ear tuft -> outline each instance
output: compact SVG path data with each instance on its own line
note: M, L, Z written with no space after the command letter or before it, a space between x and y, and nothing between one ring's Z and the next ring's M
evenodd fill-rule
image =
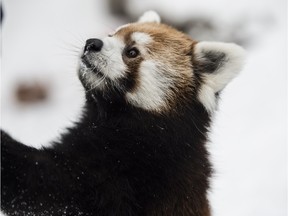
M232 79L238 75L242 68L244 64L245 56L245 52L243 48L235 44L230 43L212 42L200 42L195 45L194 49L195 61L195 73L200 73L203 78L203 82L201 85L198 97L203 104L207 110L211 111L215 109L216 103L216 94L220 92Z
M138 22L142 23L149 22L160 23L161 21L160 17L157 12L150 10L152 11L148 11L146 12L139 18Z

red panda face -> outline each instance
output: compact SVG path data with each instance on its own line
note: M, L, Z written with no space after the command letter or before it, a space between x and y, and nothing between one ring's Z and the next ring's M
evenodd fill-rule
M112 34L101 40L97 39L93 39L87 40L81 60L80 65L79 76L87 91L99 91L104 95L112 92L115 90L122 95L127 104L149 111L162 113L171 110L180 103L191 100L199 100L209 112L214 110L216 102L215 95L238 73L242 62L243 50L238 45L210 42L197 42L193 40L187 35L169 26L159 23L160 19L158 15L154 12L148 12L143 15L137 23L128 24L119 28ZM232 69L228 73L227 69Z

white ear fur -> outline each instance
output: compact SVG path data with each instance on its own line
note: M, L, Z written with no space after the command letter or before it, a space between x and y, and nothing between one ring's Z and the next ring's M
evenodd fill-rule
M216 107L216 98L215 94L221 91L232 79L238 75L242 68L244 64L245 56L245 50L241 47L235 44L230 43L212 42L200 42L195 45L195 57L199 63L203 66L203 71L200 71L201 75L203 78L203 83L200 89L198 97L208 111L213 111Z
M159 15L154 11L148 11L146 12L139 18L138 22L143 23L147 22L151 22L160 23L161 21L161 19Z

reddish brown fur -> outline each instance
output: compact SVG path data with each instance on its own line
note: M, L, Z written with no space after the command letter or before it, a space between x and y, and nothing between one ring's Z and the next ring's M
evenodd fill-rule
M149 56L146 56L146 58L151 59L156 59L171 66L179 71L183 73L187 73L186 76L191 76L191 71L188 70L191 68L191 49L194 43L194 41L184 33L180 32L173 28L164 24L150 23L134 23L123 28L116 32L115 36L122 38L126 44L131 44L131 34L135 32L143 32L149 35L153 38L153 42L147 45Z
M145 46L146 51L145 55L140 58L132 59L123 58L125 63L127 64L135 80L136 84L130 92L137 90L137 85L139 85L139 81L137 76L137 72L143 60L156 60L168 68L169 75L174 83L174 87L167 98L167 103L165 107L162 107L164 112L170 111L185 98L179 98L179 96L191 95L191 93L187 95L187 92L195 92L195 88L197 87L197 81L193 75L193 68L191 58L193 48L196 42L187 35L165 24L153 23L133 23L131 24L119 29L114 36L123 40L126 46L137 46L131 38L131 35L136 32L140 32L148 34L152 39L153 41Z

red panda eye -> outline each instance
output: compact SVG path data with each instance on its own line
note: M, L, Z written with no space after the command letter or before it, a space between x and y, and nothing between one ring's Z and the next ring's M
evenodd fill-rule
M129 58L134 58L138 56L139 54L139 50L135 48L130 48L132 49L128 49L126 52L126 56Z

